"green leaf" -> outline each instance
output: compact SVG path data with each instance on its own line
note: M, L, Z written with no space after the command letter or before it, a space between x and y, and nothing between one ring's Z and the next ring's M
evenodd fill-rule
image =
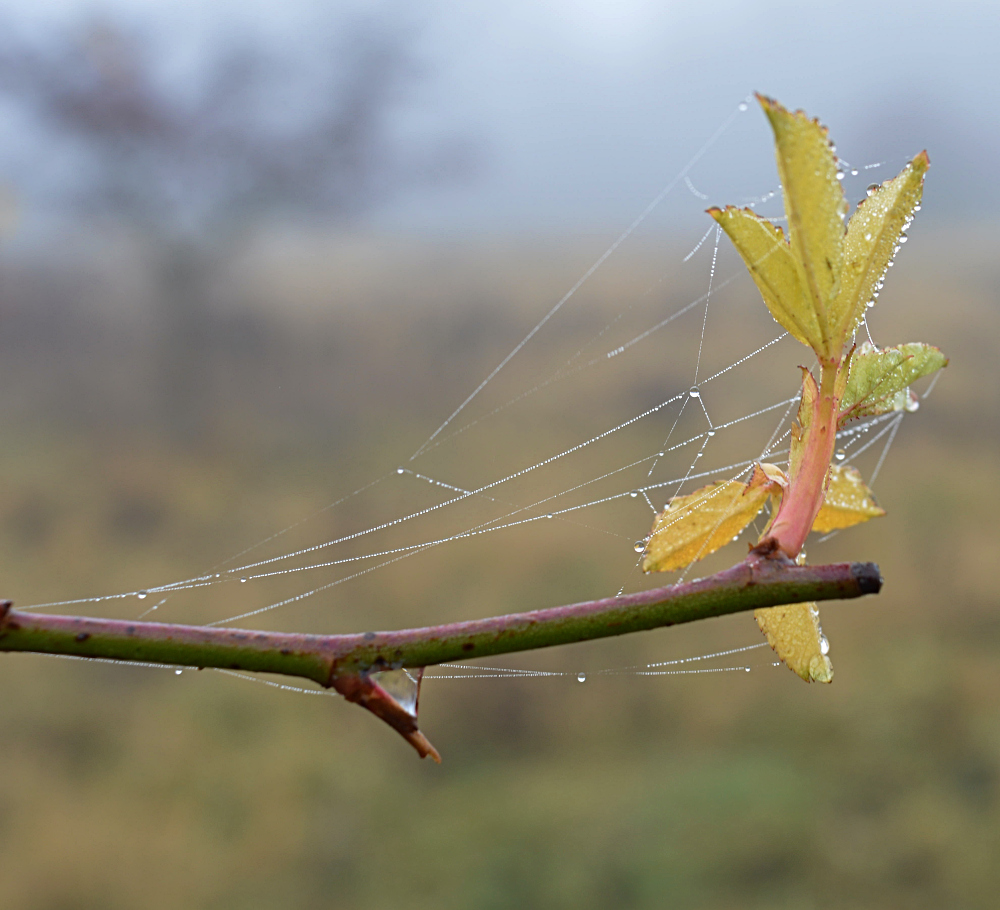
M924 178L929 165L927 153L921 152L894 178L882 184L872 195L861 202L849 221L844 242L844 256L839 288L830 312L831 326L839 327L841 343L850 338L864 317L867 304L875 299L890 262L922 196Z
M791 429L789 465L790 474L795 477L798 473L801 461L804 454L812 421L815 402L819 392L815 379L809 370L800 366L802 374L802 385L796 419Z
M831 683L833 677L832 663L826 653L828 646L820 625L818 608L814 602L755 609L754 615L758 625L781 660L807 682Z
M750 272L769 310L776 321L800 342L815 349L823 343L823 334L806 290L804 274L781 229L750 210L729 206L722 210L715 208L707 210L730 238Z
M673 498L665 510L656 517L642 566L644 572L677 570L716 551L733 539L758 515L777 483L760 466L756 466L753 476L748 484L733 480L709 484L688 495Z
M880 350L866 342L857 348L851 363L847 385L841 402L839 424L842 425L851 419L881 414L896 410L915 410L915 400L908 391L908 386L920 377L928 375L947 365L948 360L937 347L920 343L911 343Z
M826 128L801 111L791 112L774 100L757 95L774 131L777 163L788 224L791 247L803 270L808 298L815 313L821 336L819 345L812 345L818 356L837 355L843 342L837 326L831 323L828 312L838 285L844 256L843 248L847 205L840 182L837 178L838 164Z
M884 515L885 511L877 503L872 492L864 482L859 471L852 466L835 466L830 468L823 504L812 526L812 531L822 533L849 527Z

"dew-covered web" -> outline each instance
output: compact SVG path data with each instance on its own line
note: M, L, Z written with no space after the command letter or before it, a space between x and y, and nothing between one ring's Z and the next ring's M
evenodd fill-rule
M743 204L778 222L784 220L773 164L748 193L727 185L726 167L749 141L769 148L769 135L744 100L554 303L540 302L518 341L501 351L472 386L434 402L442 416L416 444L401 439L394 460L330 503L186 579L152 579L144 589L29 605L22 609L88 609L105 602L127 617L190 622L190 604L197 603L197 620L209 625L352 631L380 627L379 601L390 592L405 598L407 577L443 566L505 564L513 574L533 554L552 554L571 582L565 595L542 592L535 601L493 604L491 598L450 600L437 615L413 615L410 626L530 609L668 584L695 572L704 575L738 561L762 529L763 515L727 548L679 574L644 576L640 567L654 516L671 498L717 481L747 478L758 460L785 466L799 385L797 365L811 366L808 352L771 320L736 253L703 211L707 205ZM528 667L475 662L428 668L424 680L570 679L580 681L622 674L649 677L748 672L778 665L751 623L725 626L731 641L706 653L663 656L624 666L571 669L549 667L542 653ZM906 413L896 412L853 423L838 434L836 461L860 465L874 489ZM848 200L858 201L871 179L886 179L898 170L904 160L857 166L840 160ZM611 295L591 292L624 259ZM628 256L637 247L647 272L633 274ZM835 533L808 542L811 562L820 546ZM877 340L866 318L857 340ZM284 691L318 691L260 679ZM592 561L594 587L581 580ZM678 224L689 239L677 244Z

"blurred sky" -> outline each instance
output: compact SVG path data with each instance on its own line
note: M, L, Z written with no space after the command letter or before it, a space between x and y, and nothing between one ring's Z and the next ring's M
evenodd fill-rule
M348 17L374 10L388 21L410 28L426 75L397 124L398 130L470 137L481 151L474 177L450 187L414 190L368 216L372 227L409 232L524 231L603 231L628 222L657 193L754 89L820 116L850 163L888 160L880 180L925 146L934 165L927 192L926 218L988 220L1000 199L1000 182L992 177L1000 152L997 87L1000 82L1000 4L983 0L954 0L950 3L774 0L708 0L698 3L639 0L507 0L503 3L447 0L384 4L243 0L48 0L44 3L6 0L7 16L39 28L116 11L198 42L227 31L261 30L288 47L310 39L310 24L319 15ZM739 193L768 188L775 178L763 116L751 106L691 176L712 202L740 202Z

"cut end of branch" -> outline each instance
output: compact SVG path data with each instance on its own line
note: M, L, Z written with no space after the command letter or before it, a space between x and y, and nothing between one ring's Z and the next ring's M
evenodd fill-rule
M861 593L866 594L876 594L880 592L883 582L879 567L876 563L852 563L851 571Z

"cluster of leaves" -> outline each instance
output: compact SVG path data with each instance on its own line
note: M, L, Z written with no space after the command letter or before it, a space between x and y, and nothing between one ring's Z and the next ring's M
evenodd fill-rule
M843 175L825 127L801 111L791 112L769 98L757 96L774 132L788 233L747 207L708 210L738 250L775 321L816 354L816 370L804 369L798 414L792 429L788 473L771 464L756 464L749 482L731 481L710 484L688 495L675 497L655 519L642 564L645 572L678 570L717 550L740 534L769 503L771 517L759 541L787 558L801 561L803 540L810 531L825 533L884 515L856 468L831 464L837 431L852 420L916 407L909 385L948 364L939 349L919 342L879 349L867 343L855 346L852 339L881 290L885 276L919 204L929 159L922 151L895 178L871 189L850 218L841 183ZM807 681L830 682L833 672L815 603L806 603L757 610L754 617L774 649L790 668Z

